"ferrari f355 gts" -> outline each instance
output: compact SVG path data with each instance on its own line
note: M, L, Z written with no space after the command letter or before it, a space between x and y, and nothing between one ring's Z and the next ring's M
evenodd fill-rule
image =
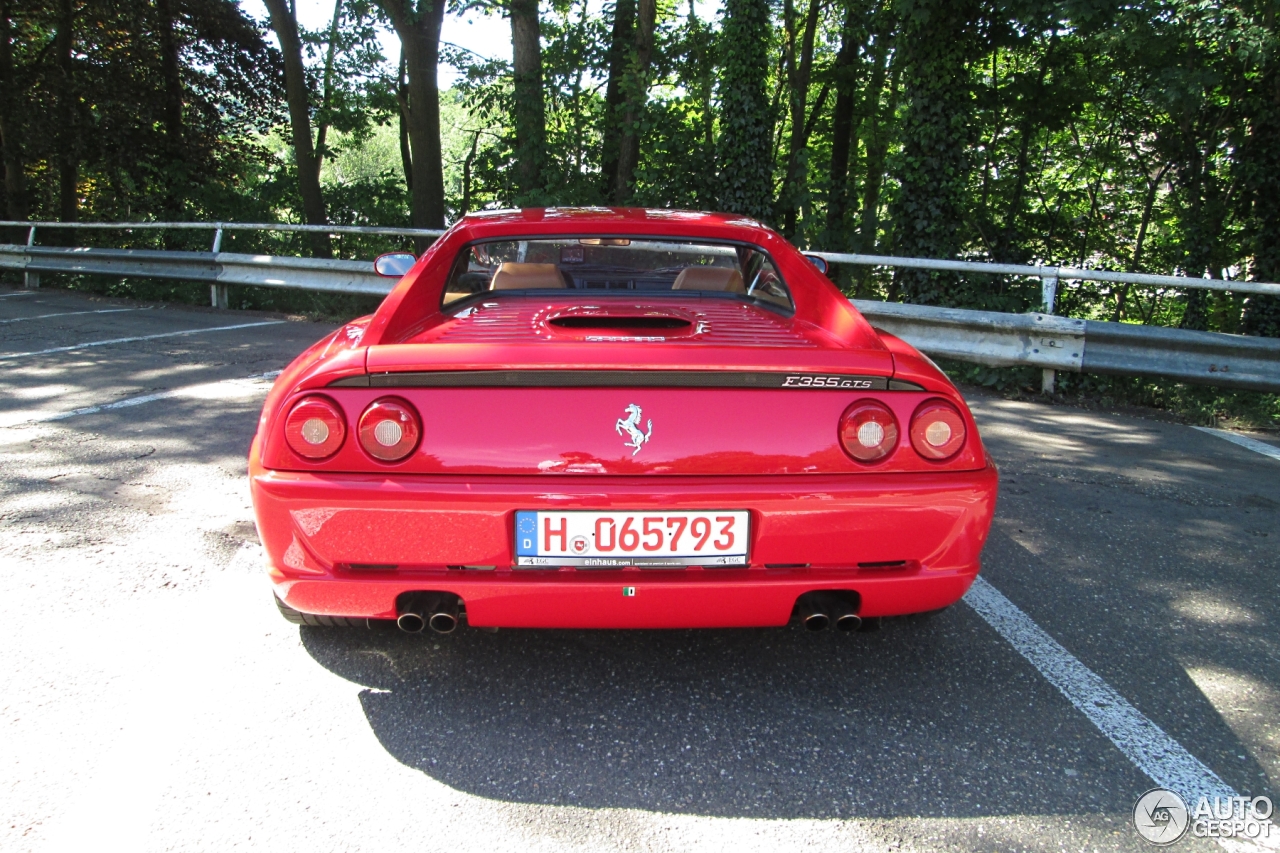
M670 628L804 625L852 630L865 618L935 611L959 600L976 576L994 510L998 477L965 402L944 373L909 345L871 326L811 259L767 227L739 216L666 210L592 208L487 212L464 217L420 257L384 255L376 266L400 279L374 314L350 322L303 353L279 376L264 406L248 462L255 512L279 608L293 622L318 625L395 619L407 631L456 627Z

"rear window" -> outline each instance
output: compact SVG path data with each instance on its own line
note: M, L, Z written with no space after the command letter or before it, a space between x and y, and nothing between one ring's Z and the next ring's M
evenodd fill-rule
M442 299L446 307L480 294L511 291L544 292L594 299L606 294L635 295L646 293L714 295L763 303L789 312L794 308L789 291L768 255L755 247L724 244L662 241L636 238L558 238L533 240L505 240L476 243L463 250L453 268Z

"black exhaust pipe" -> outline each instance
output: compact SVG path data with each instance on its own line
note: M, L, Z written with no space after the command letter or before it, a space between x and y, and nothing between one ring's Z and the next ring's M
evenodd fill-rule
M845 632L852 632L857 630L861 627L862 621L860 617L852 612L848 612L840 615L835 619L835 626L837 630Z
M459 609L457 597L449 596L438 603L436 610L430 616L428 623L433 631L440 634L449 634L457 628L459 619Z
M844 632L856 631L862 626L862 619L856 614L858 598L856 593L842 590L816 590L800 596L796 603L796 613L807 630L816 632L824 630L834 624L837 630Z
M845 632L857 631L863 620L855 613L855 607L846 599L832 595L831 605L832 603L831 616L837 630Z
M830 619L826 613L819 611L811 613L804 617L803 622L806 629L815 632L824 630L830 625Z
M401 597L398 602L400 611L396 621L399 628L408 633L421 633L428 625L432 614L439 609L443 597L436 593L411 593Z
M801 595L796 601L796 613L807 631L817 632L825 630L830 624L831 619L828 613L830 602L827 596L820 592L812 592Z
M401 630L407 633L421 633L427 624L423 614L414 610L407 610L398 616L396 623Z

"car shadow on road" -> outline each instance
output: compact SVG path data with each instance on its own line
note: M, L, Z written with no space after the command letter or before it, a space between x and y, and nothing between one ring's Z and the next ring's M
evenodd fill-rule
M1148 781L963 604L934 617L886 620L877 632L810 634L798 628L726 631L461 631L448 637L402 635L392 629L343 631L301 628L304 647L323 667L366 687L359 697L374 734L395 759L463 792L505 801L757 818L810 818L1126 812Z

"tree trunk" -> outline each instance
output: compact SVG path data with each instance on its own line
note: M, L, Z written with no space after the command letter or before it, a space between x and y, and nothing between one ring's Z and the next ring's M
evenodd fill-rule
M1280 190L1280 72L1273 57L1271 69L1259 79L1258 114L1254 116L1243 154L1251 167L1248 171L1250 178L1248 191L1253 203L1252 218L1255 224L1253 279L1268 282L1280 281ZM1280 338L1280 297L1256 294L1249 297L1243 310L1241 327L1245 334Z
M326 51L322 82L323 88L319 114L317 120L318 125L316 133L315 156L315 165L317 182L320 178L326 149L327 136L330 124L327 112L331 103L336 46L342 20L343 5L347 0L336 0ZM355 22L356 27L360 25L359 15Z
M701 111L703 161L709 173L699 182L698 201L701 207L708 208L715 205L715 192L714 173L716 152L715 141L714 79L715 75L714 34L710 26L698 23L698 94ZM695 0L689 0L689 14L691 23L696 21Z
M609 73L605 97L601 172L603 181L602 192L607 201L618 203L614 195L622 135L623 108L625 100L625 84L636 16L636 0L616 0L612 32L608 56L609 62Z
M985 4L976 0L920 0L903 22L896 44L896 62L902 61L904 86L908 101L899 135L904 140L896 174L899 186L892 205L895 254L912 257L951 258L960 250L967 202L974 126L969 60L979 52ZM906 301L922 304L960 305L973 302L973 285L952 273L899 268L894 275L895 286Z
M787 62L787 78L789 93L790 135L787 158L787 167L777 206L783 234L789 238L794 236L807 172L807 124L806 119L816 28L820 9L819 0L810 0L810 6L805 19L798 55L795 42L794 17L791 0L787 0L789 39Z
M159 29L158 38L161 56L161 67L164 84L162 116L167 138L173 150L180 151L183 133L183 91L180 70L178 48L174 31L174 18L171 6L171 0L156 0L156 8L159 15Z
M629 65L624 94L625 104L620 130L618 161L612 193L615 203L624 204L629 201L639 158L641 113L647 100L648 78L651 61L656 20L656 0L638 0L638 17L635 35L635 52Z
M399 145L403 171L407 189L412 193L413 179L412 159L409 141L408 124L408 90L406 80L406 63L403 48L400 55L397 85L397 98L399 109L398 123L399 135Z
M853 131L854 106L856 83L855 60L858 52L854 32L854 10L851 4L841 34L841 42L833 71L835 77L836 97L832 118L831 157L829 172L829 191L827 215L827 244L835 248L846 248L846 221L849 193L848 180L850 153L854 142Z
M322 191L318 180L317 161L313 145L309 106L309 94L302 57L302 49L296 18L285 0L265 0L271 19L271 25L279 40L284 61L286 94L303 214L308 225L328 225ZM322 257L332 257L329 234L309 233L313 253Z
M77 116L74 104L75 97L73 75L74 9L72 0L59 0L57 32L54 45L57 65L58 167L59 218L66 223L78 220L78 185Z
M1218 278L1214 273L1221 268L1222 240L1226 213L1223 202L1223 192L1209 156L1221 139L1195 140L1190 132L1184 130L1184 139L1188 142L1178 172L1178 183L1182 200L1179 221L1184 270L1188 276L1199 278L1207 272L1211 278ZM1209 330L1211 292L1198 288L1188 290L1183 299L1186 308L1178 327L1191 330L1204 331Z
M473 132L472 144L463 164L462 198L459 216L464 216L470 211L471 203L471 183L473 163L477 153L478 141L481 131L477 130Z
M166 218L177 220L182 218L182 201L183 191L188 181L188 175L184 167L183 120L184 95L179 60L179 51L175 35L171 0L156 0L162 77L164 83L162 113L167 148L169 153L164 200ZM166 232L166 247L177 247L172 245L172 232Z
M25 220L27 216L25 176L16 118L18 86L14 72L9 0L0 0L0 152L3 162L6 209L6 218L13 220Z
M516 199L518 205L535 204L541 201L544 186L545 148L545 117L538 0L510 0L509 7L512 32L514 100Z
M1148 186L1134 248L1128 268L1129 272L1141 272L1144 246L1159 187L1171 165L1165 164L1154 177L1149 179ZM1124 318L1127 298L1131 288L1130 283L1125 283L1119 292L1113 322L1119 322Z
M1019 148L1015 168L1015 187L1007 203L1003 226L996 239L994 250L994 260L1005 263L1021 264L1027 261L1026 251L1022 248L1018 225L1022 211L1022 206L1028 180L1029 157L1031 142L1040 128L1035 121L1038 111L1035 107L1025 107L1019 129ZM1051 36L1041 60L1033 98L1037 102L1049 96L1045 91L1045 83L1058 37L1056 31Z
M408 133L414 172L411 187L411 219L413 227L439 229L444 227L445 214L437 71L440 32L444 13L444 0L419 0L416 7L411 0L376 0L391 21L401 42L407 73L408 105ZM419 250L424 250L431 240L418 240Z
M890 82L888 102L883 108L880 103L884 76L884 64L882 60L873 78L867 94L867 113L868 131L865 136L867 148L866 173L863 190L862 212L857 249L859 253L875 253L877 249L880 198L890 140L890 135L884 125L887 121L891 121L897 110L899 68L895 63Z
M717 152L720 206L722 210L751 216L767 223L772 217L773 192L772 116L767 89L771 12L769 0L725 0L721 43L728 47L722 54L719 90L721 107L720 123L721 131Z

